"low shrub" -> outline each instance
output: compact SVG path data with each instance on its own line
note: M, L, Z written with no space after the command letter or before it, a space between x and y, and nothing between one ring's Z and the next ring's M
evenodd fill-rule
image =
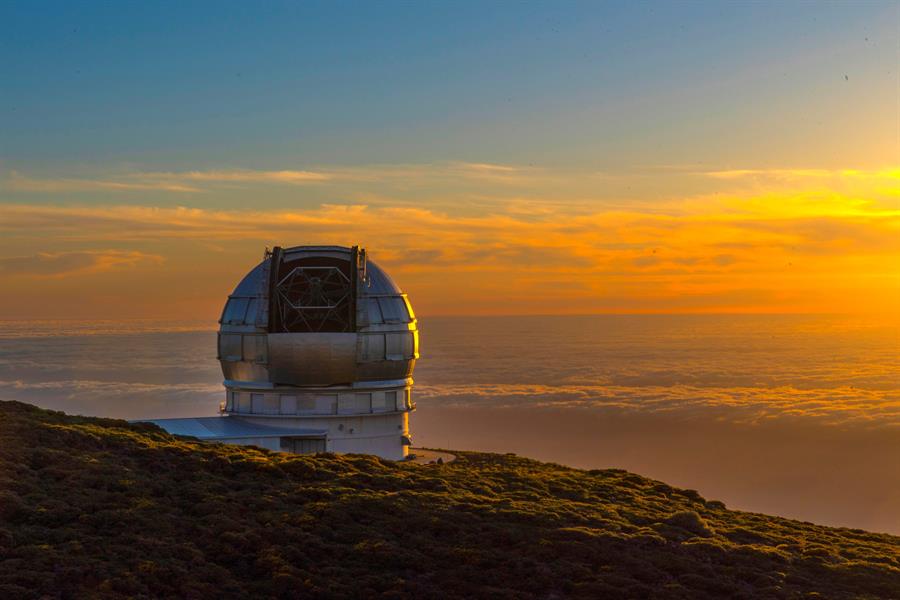
M318 597L471 598L649 597L658 598L895 598L900 597L900 541L897 537L822 526L730 510L697 494L616 469L583 471L511 455L458 452L456 461L435 466L348 455L297 456L173 437L152 425L70 416L14 402L0 403L0 598Z

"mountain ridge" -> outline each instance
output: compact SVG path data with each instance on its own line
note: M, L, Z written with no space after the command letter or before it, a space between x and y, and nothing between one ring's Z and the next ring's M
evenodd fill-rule
M458 460L446 464L414 465L359 455L287 455L248 447L208 444L171 436L155 426L101 418L72 416L17 402L0 402L0 597L64 597L352 597L379 595L387 597L630 598L900 598L900 541L898 537L731 510L698 494L617 469L586 471L509 455L453 451Z

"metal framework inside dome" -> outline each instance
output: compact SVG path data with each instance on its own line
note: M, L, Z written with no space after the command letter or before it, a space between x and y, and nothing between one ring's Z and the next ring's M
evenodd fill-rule
M329 323L339 331L350 331L350 321L347 309L350 293L350 280L339 269L329 266L294 267L276 286L281 323L285 331L322 331L322 327Z
M366 271L360 269L360 260L365 261L365 257L357 247L352 248L348 259L318 256L307 256L286 260L284 250L276 246L269 256L269 280L270 290L269 331L284 333L323 332L355 332L357 278Z

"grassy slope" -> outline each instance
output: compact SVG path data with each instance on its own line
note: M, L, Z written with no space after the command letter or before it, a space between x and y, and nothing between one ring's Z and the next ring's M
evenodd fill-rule
M174 438L149 425L130 425L122 421L68 416L13 402L0 403L0 597L212 596L364 596L376 593L401 597L636 597L813 597L900 598L900 538L855 530L837 529L756 514L731 511L696 494L619 470L583 471L511 456L465 453L453 464L423 466L391 463L364 456L289 456L247 448L201 444Z

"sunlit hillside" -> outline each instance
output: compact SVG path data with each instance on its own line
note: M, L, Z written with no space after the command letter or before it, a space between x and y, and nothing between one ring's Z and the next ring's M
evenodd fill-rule
M900 538L728 510L720 502L621 470L584 471L507 455L460 453L456 462L437 465L396 464L365 456L304 456L275 454L246 447L206 445L173 437L150 425L133 425L117 420L67 416L16 402L2 402L0 412L0 597L217 597L466 597L551 598L564 596L701 598L758 597L896 598L900 593Z

